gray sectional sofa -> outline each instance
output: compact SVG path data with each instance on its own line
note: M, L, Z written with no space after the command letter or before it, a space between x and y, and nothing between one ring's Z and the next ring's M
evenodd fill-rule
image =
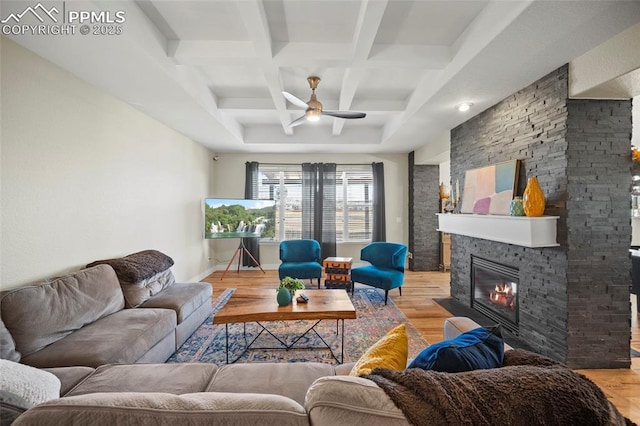
M200 363L105 365L97 368L81 367L67 367L38 370L39 373L60 379L60 398L55 395L45 402L27 408L14 422L15 426L77 425L108 426L119 424L152 425L270 425L331 426L365 424L372 426L441 425L466 423L471 416L477 420L476 424L504 424L523 425L546 424L581 424L586 415L591 424L625 425L625 420L598 389L585 378L546 358L517 349L505 351L505 367L459 373L454 381L463 381L465 393L448 389L452 374L433 372L425 395L434 394L446 397L424 407L417 421L410 422L404 414L375 382L366 378L348 376L353 364L333 365L318 363L270 363L217 365ZM466 318L451 318L445 321L445 338L452 338L479 325ZM489 397L479 398L480 390L494 383L498 384L496 395L489 390ZM491 417L496 407L502 408L495 417ZM576 384L587 389L574 390ZM505 382L504 377L512 377L511 382Z
M205 283L176 283L168 266L172 261L144 269L139 282L122 283L109 261L100 261L95 265L72 274L0 293L0 311L2 320L13 338L22 363L41 368L73 366L97 367L105 364L156 363L166 361L202 323L212 312L212 287ZM165 256L158 252L146 251L123 258L128 265L142 258ZM125 308L125 294L128 286L135 286L138 296L136 301L128 300Z
M505 345L505 365L501 368L470 371L458 375L413 369L402 372L380 369L365 377L349 377L353 364L333 365L318 363L262 363L218 366L204 363L162 364L211 312L211 286L203 283L183 284L173 283L165 268L168 264L163 257L150 269L135 263L158 255L146 252L123 263L134 263L134 274L128 275L120 259L100 262L74 274L2 293L0 297L0 426L75 425L107 426L123 424L148 425L298 425L331 426L361 424L375 426L419 424L436 425L465 423L469 417L487 416L481 424L584 424L579 417L598 417L596 424L625 425L625 420L593 383L553 361L535 354L526 355ZM400 409L378 381L382 374L411 374L426 374L419 397L437 396L435 401L412 399L408 412ZM444 325L444 339L450 339L479 326L469 318L449 318Z

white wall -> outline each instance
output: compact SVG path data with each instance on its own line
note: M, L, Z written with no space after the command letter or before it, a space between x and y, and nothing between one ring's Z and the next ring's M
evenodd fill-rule
M250 161L269 163L300 164L304 162L334 162L340 164L369 164L373 162L384 162L385 178L386 232L387 241L408 244L408 156L404 154L370 155L316 154L236 154L222 153L214 163L213 170L213 177L214 183L212 197L229 198L243 198L244 194L245 174L245 162ZM217 269L224 269L231 258L238 245L237 241L215 241L214 257L213 262L217 265ZM263 268L275 269L280 263L279 259L278 244L261 243L261 263ZM345 243L337 245L337 256L352 257L355 263L359 263L360 250L364 244Z
M201 146L3 37L1 43L1 219L1 287L5 289L75 270L94 260L120 256L144 249L157 249L171 256L175 262L173 271L179 281L202 277L210 267L208 260L208 243L202 239L202 199L211 193L211 153Z

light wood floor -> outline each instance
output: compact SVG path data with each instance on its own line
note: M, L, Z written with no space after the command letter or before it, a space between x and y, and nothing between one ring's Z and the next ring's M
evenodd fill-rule
M452 315L434 302L432 298L449 297L449 273L433 272L416 272L406 271L402 297L397 290L390 292L390 298L404 313L410 321L421 333L428 342L437 342L443 339L443 320ZM632 358L632 369L618 370L578 370L600 386L607 396L625 416L640 424L640 358ZM243 271L238 273L230 271L221 281L222 272L216 272L203 280L213 284L214 299L226 288L275 288L278 282L277 271L268 271L264 274L260 271ZM632 323L632 347L640 351L640 333L634 300Z

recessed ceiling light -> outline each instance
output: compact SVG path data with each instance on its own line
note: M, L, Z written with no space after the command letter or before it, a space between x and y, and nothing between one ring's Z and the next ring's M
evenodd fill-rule
M459 111L461 112L465 112L468 111L473 104L468 102L464 102L466 103L457 104L455 108Z

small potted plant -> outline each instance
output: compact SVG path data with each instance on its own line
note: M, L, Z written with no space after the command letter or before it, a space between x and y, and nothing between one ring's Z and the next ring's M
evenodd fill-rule
M283 288L287 288L292 298L295 294L296 290L300 290L305 289L305 285L301 280L293 278L287 276L281 280L279 286L277 290L278 291Z

